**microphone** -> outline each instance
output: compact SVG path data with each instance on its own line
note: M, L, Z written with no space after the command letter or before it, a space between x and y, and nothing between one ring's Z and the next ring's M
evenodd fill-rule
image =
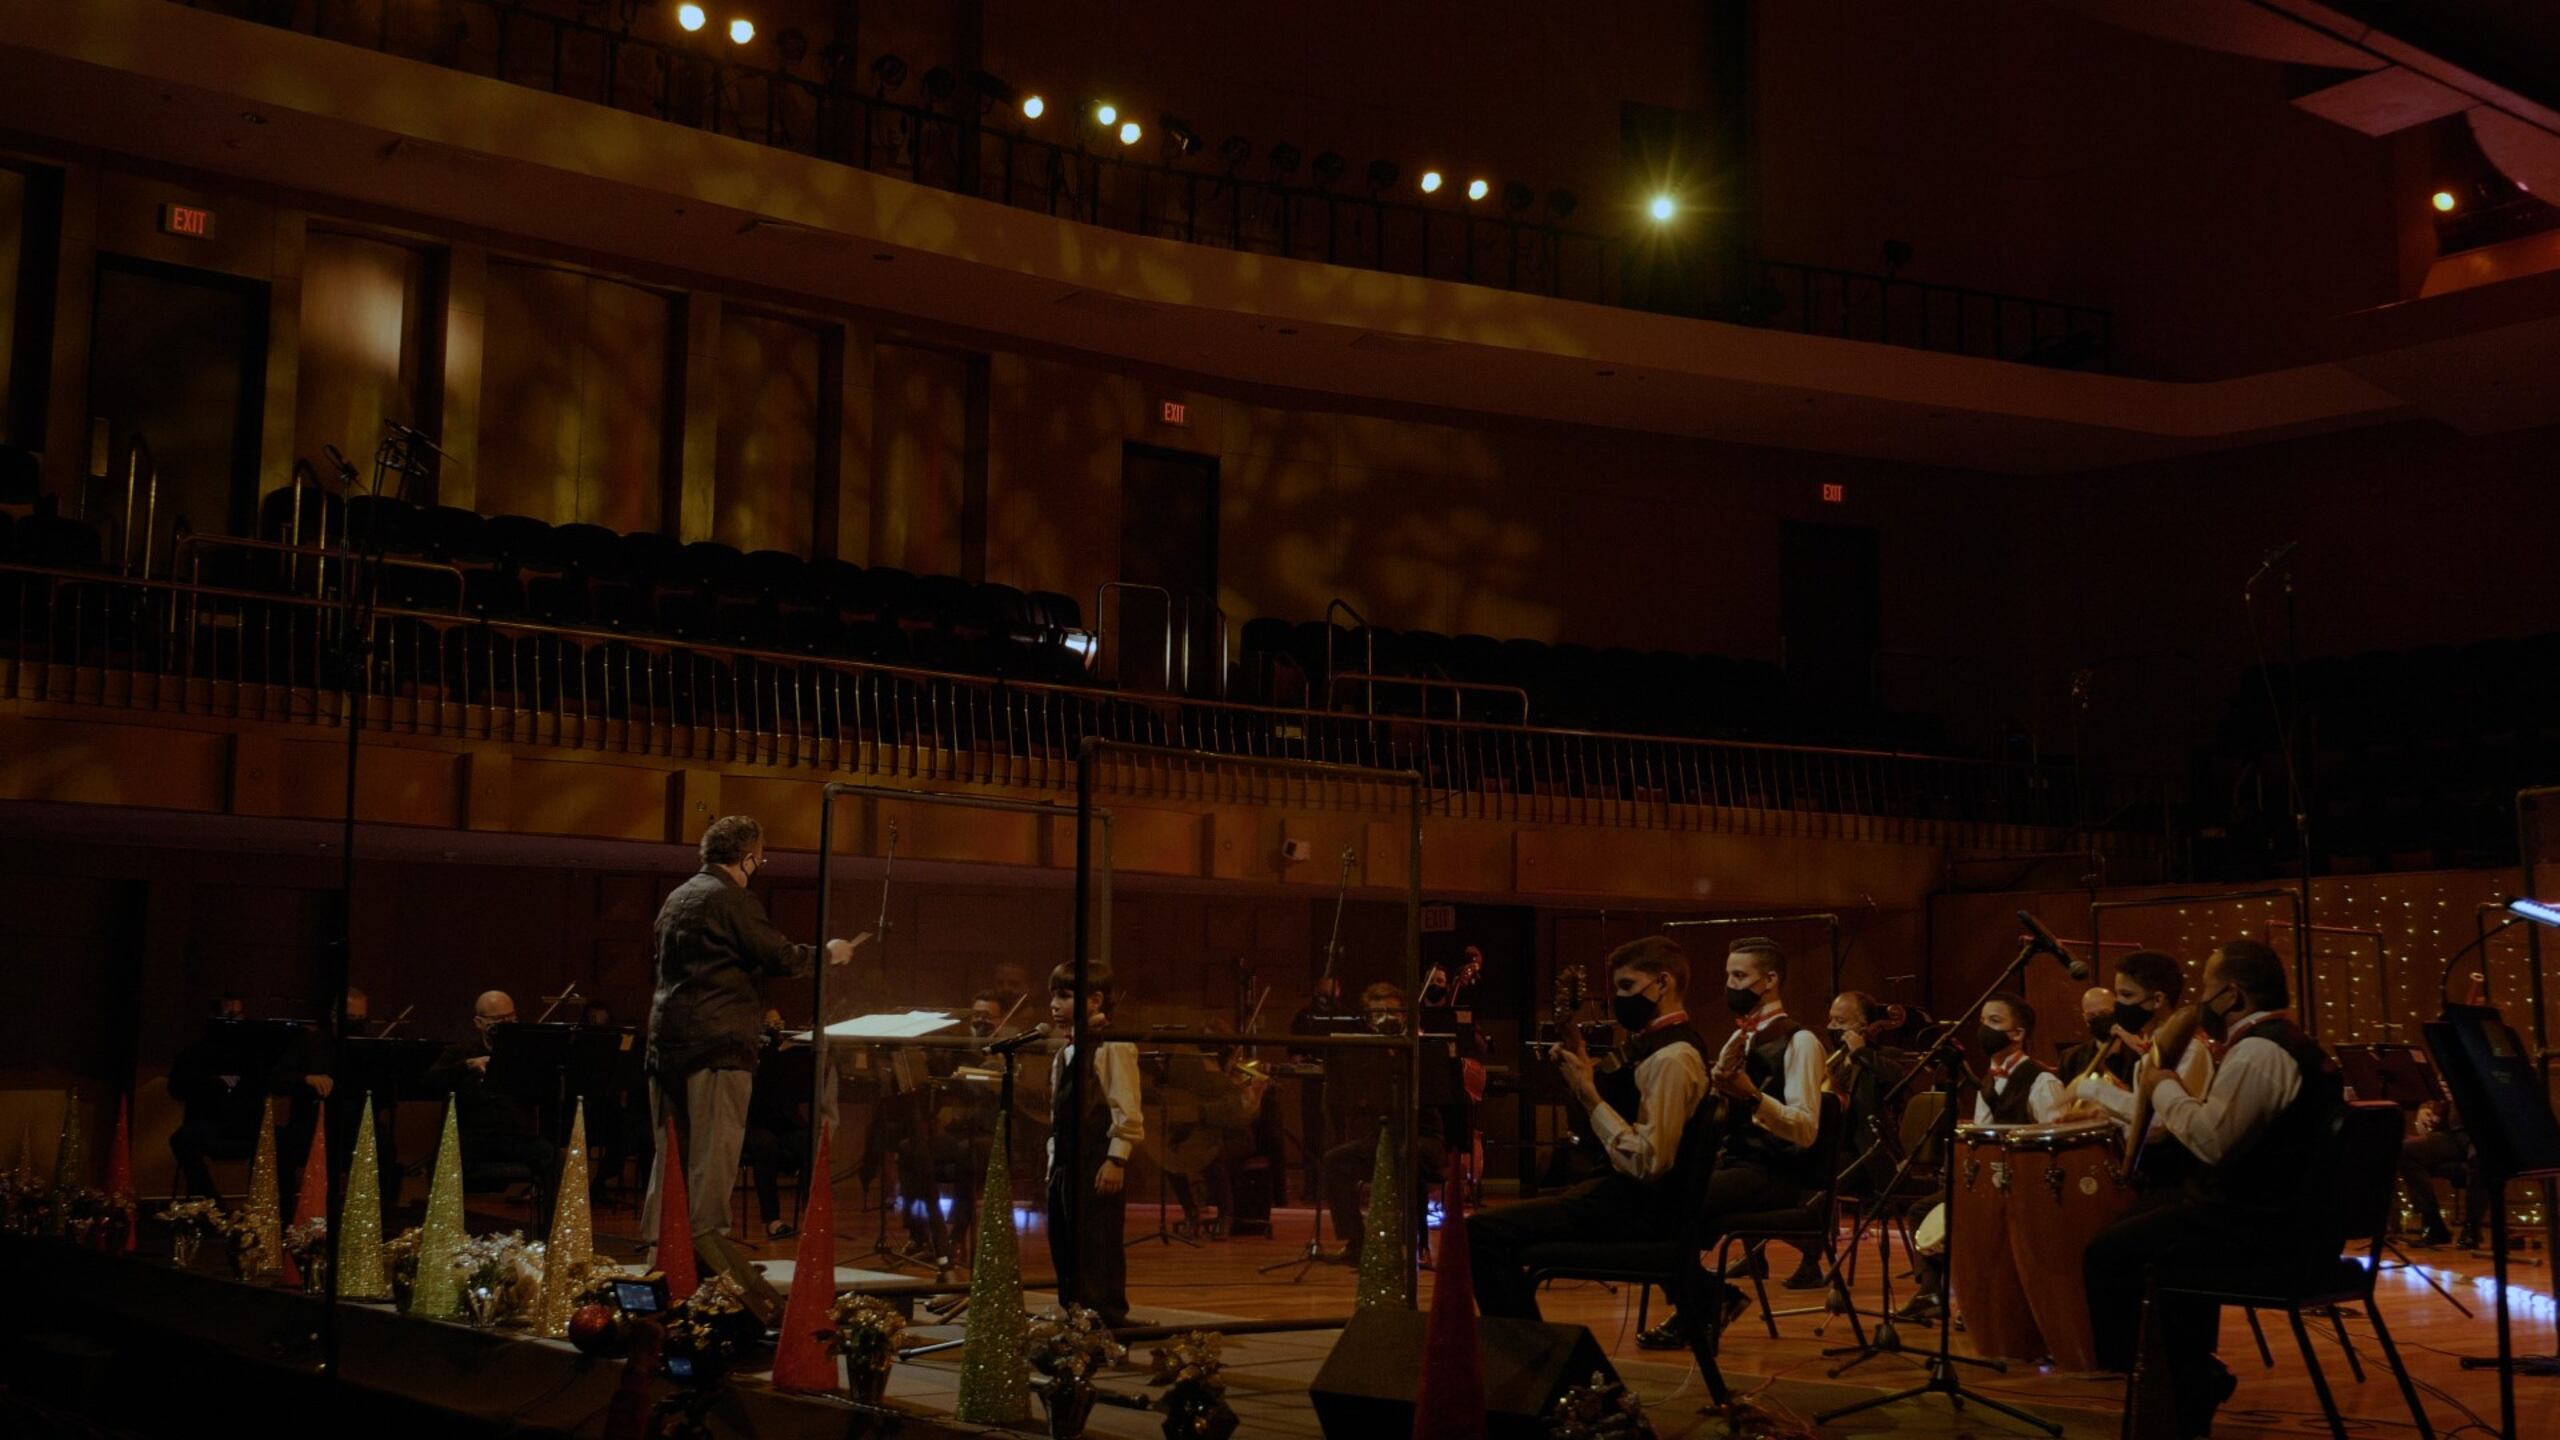
M2267 554L2260 565L2244 586L2244 598L2254 590L2255 584L2267 574L2272 568L2281 563L2298 549L2300 542L2296 540L2289 540Z
M1051 1028L1046 1022L1012 1036L986 1045L987 1054L1012 1054L1028 1047L1033 1044L1050 1038Z
M2088 980L2091 974L2089 965L2069 952L2031 912L2022 909L2015 912L2018 920L2027 930L2030 949L2049 954L2061 962L2073 980Z
M334 444L323 444L324 453L336 469L341 482L351 486L359 482L359 474L357 469Z

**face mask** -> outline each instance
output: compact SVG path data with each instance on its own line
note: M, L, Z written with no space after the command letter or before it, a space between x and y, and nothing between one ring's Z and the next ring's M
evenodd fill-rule
M1372 1017L1370 1024L1375 1033L1382 1036L1401 1036L1404 1032L1404 1022L1401 1014L1381 1014Z
M1984 1056L1995 1056L2007 1050L2012 1042L2007 1032L1986 1026L1979 1027L1975 1037L1977 1045Z
M2202 1031L2217 1044L2225 1041L2232 1017L2229 1012L2216 1007L2212 1000L2208 1000L2201 1008L2199 1017ZM2226 991L2217 993L2216 1000Z
M2120 1021L2114 1016L2102 1016L2091 1019L2087 1022L2090 1035L2093 1040L2103 1043L2111 1038L2113 1030Z
M1758 1008L1762 1000L1761 994L1753 989L1728 987L1726 996L1730 1010L1738 1016L1749 1014Z
M1826 1034L1832 1048L1836 1049L1845 1042L1845 1032L1844 1027L1834 1025L1826 1027Z
M1643 1032L1659 1014L1658 1001L1641 993L1612 996L1611 1006L1612 1016L1619 1026L1631 1033Z
M2120 1003L2115 1007L2110 1023L2128 1034L2137 1034L2153 1017L2153 1012L2145 1006Z

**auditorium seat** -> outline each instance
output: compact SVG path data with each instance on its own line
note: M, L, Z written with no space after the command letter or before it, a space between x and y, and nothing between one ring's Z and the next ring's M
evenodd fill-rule
M865 570L863 578L863 614L869 618L894 625L906 618L923 614L918 599L918 581L916 576L902 569L888 566L873 566Z
M681 577L710 591L742 584L745 569L744 556L732 546L716 541L696 541L682 546Z
M560 560L576 573L586 577L606 573L621 574L625 560L622 554L621 537L605 527L583 523L557 525L552 532L553 547Z
M490 518L485 524L484 537L499 563L521 573L528 569L563 570L568 563L553 526L536 518L518 515L503 515Z
M367 553L406 553L409 548L409 530L417 521L417 506L393 497L358 494L346 500L344 517L351 543Z
M752 587L770 601L797 601L805 595L809 582L810 566L799 555L764 548L743 555L738 567L739 583Z
M455 506L437 505L416 516L405 537L408 549L433 559L461 566L495 564L496 551L487 534L487 521L475 511Z
M652 532L631 532L621 536L617 549L623 573L646 589L690 583L684 546L669 537Z
M588 586L585 582L572 576L538 573L524 578L524 614L536 624L574 628L586 625L590 615Z
M267 493L260 505L255 537L278 543L298 543L309 548L333 548L341 543L345 518L345 504L337 495L315 484L297 484L280 487Z

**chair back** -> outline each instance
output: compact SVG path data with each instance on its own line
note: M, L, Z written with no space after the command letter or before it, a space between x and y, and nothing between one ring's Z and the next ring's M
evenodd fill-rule
M1913 1092L1905 1102L1900 1121L1899 1137L1903 1155L1917 1155L1913 1171L1936 1170L1942 1158L1939 1152L1939 1128L1948 1099L1946 1090L1933 1088Z
M2353 1244L2366 1247L2368 1264L2377 1259L2397 1203L2397 1160L2403 1140L2403 1114L2395 1103L2378 1102L2346 1102L2333 1122L2329 1139L2304 1177L2302 1213L2319 1223L2323 1256L2336 1255Z
M1816 1137L1808 1153L1809 1174L1821 1177L1821 1185L1815 1196L1825 1201L1836 1194L1847 1129L1845 1097L1833 1092L1826 1091L1821 1094Z

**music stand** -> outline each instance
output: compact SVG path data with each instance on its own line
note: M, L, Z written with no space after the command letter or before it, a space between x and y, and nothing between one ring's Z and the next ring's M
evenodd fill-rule
M2421 1046L2380 1043L2338 1047L2336 1053L2347 1085L2359 1099L2386 1100L2411 1113L2427 1102L2438 1104L2441 1115L2451 1116L2445 1093ZM2415 1272L2466 1319L2473 1318L2467 1307L2429 1271L2414 1264L2397 1242L2385 1237L2380 1244L2393 1260L2378 1268L2399 1268Z
M1181 1244L1197 1249L1201 1243L1194 1237L1174 1233L1168 1226L1165 1215L1169 1194L1170 1162L1172 1155L1172 1140L1169 1121L1172 1062L1180 1056L1170 1049L1140 1053L1141 1063L1152 1065L1156 1071L1157 1127L1152 1133L1160 1137L1161 1150L1156 1162L1158 1223L1155 1232L1124 1241L1124 1248L1135 1248L1146 1243ZM1206 1194L1205 1176L1200 1189Z
M2508 1303L2506 1186L2511 1180L2560 1176L2560 1117L2555 1117L2535 1054L2493 1007L2447 1004L2440 1018L2424 1027L2428 1047L2470 1130L2490 1191L2498 1350L2496 1357L2464 1357L2463 1369L2498 1369L2503 1435L2515 1435L2513 1378L2518 1371L2541 1376L2560 1375L2560 1361L2548 1356L2519 1357L2514 1354Z
M490 1026L491 1079L511 1094L538 1107L546 1122L541 1128L556 1144L565 1139L570 1068L577 1036L583 1026L555 1022L511 1022ZM546 1187L554 1177L537 1177Z
M1310 1240L1300 1254L1259 1266L1257 1273L1265 1274L1296 1266L1291 1283L1302 1283L1312 1266L1323 1261L1323 1240L1327 1210L1322 1171L1323 1151L1320 1147L1316 1159L1317 1182L1309 1199L1313 1220ZM1369 1034L1365 1012L1306 1015L1307 1028L1300 1035L1332 1036ZM1324 1078L1329 1090L1333 1077L1328 1064L1319 1053L1319 1067L1324 1067ZM1328 1122L1326 1140L1330 1140L1330 1126ZM1359 1054L1345 1051L1344 1056Z

